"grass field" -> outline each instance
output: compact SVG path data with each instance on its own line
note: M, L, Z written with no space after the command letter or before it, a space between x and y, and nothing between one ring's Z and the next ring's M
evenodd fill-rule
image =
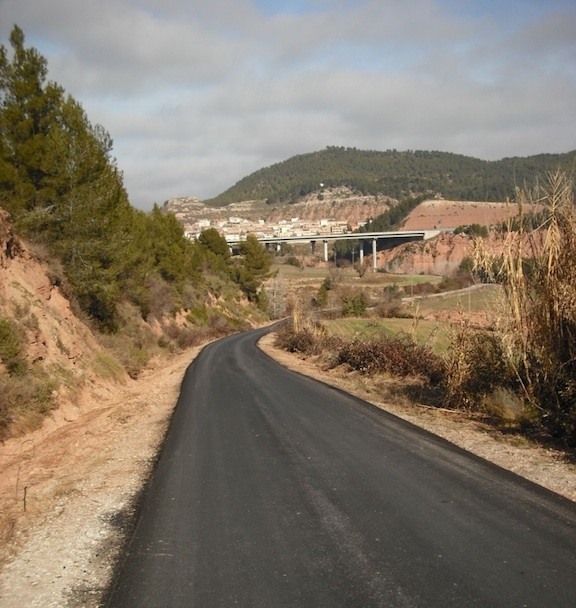
M386 287L396 285L402 289L401 295L409 299L411 292L410 286L425 283L438 284L443 278L435 275L400 275L368 272L362 277L351 267L338 268L322 267L299 268L280 263L272 268L278 272L277 279L284 281L291 293L300 296L305 302L316 294L326 277L330 277L341 288L361 288L368 294L372 308L366 318L345 318L322 321L330 334L343 336L348 339L367 339L380 333L392 336L410 336L420 344L429 346L439 353L445 352L451 343L456 323L468 315L485 312L495 314L500 287L493 285L484 285L481 289L424 296L403 302L402 307L408 318L379 318L376 313L379 299L383 297ZM336 292L330 292L335 294L333 303L337 304Z
M342 285L360 287L370 287L379 286L384 287L396 284L400 287L424 283L438 284L443 278L435 275L400 275L385 273L375 273L368 271L361 278L352 266L340 268L331 267L306 267L301 269L287 264L272 264L272 271L277 272L277 277L282 278L294 285L319 287L328 276Z
M339 335L349 339L369 339L378 335L383 334L392 337L399 337L406 336L414 339L418 344L429 347L439 354L446 352L450 342L450 337L454 331L450 323L441 323L436 321L426 320L391 318L382 319L378 318L367 319L355 318L341 318L343 319L321 321L331 335Z
M468 314L485 312L491 315L497 308L497 301L500 287L492 285L464 293L449 293L440 296L426 297L404 305L405 309L418 318L344 318L322 321L328 331L331 335L340 335L348 339L369 339L381 333L394 337L407 336L416 340L417 344L429 346L439 354L446 352L450 345L458 322L457 317L466 320ZM429 319L431 315L439 319ZM442 320L443 315L446 319Z
M494 311L497 309L501 294L501 287L497 285L483 285L481 289L474 290L470 290L466 292L449 292L442 294L422 298L413 302L412 307L417 308L422 315L426 315L443 311L455 312L459 310L463 312L473 312Z

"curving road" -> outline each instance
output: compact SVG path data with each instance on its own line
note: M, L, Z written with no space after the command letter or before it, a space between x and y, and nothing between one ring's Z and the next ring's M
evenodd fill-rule
M139 521L120 568L107 605L112 608L227 608L448 607L574 607L576 603L576 505L338 390L282 368L257 348L256 342L266 329L228 337L208 346L186 371L181 393L158 464L144 496Z

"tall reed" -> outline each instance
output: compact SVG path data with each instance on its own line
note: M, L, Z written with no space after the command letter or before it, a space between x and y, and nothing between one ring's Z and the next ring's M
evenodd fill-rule
M498 258L490 255L480 246L476 248L475 267L487 275L491 274L504 287L505 311L498 319L496 336L501 342L506 368L512 372L528 408L542 426L571 445L576 445L576 220L573 179L564 172L556 172L548 175L546 186L532 193L519 189L516 198L519 215L514 222L515 231L510 221L504 233L504 246L502 255ZM537 215L542 221L533 228L523 217L532 205L544 210Z

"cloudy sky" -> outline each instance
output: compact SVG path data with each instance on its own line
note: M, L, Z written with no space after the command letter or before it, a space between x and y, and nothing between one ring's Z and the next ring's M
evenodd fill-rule
M576 0L97 0L0 0L0 42L6 46L13 23L23 28L27 42L48 59L49 77L82 103L91 122L102 124L114 139L114 153L133 204L145 210L174 196L214 197L251 172L293 156L335 145L362 149L437 150L460 153L488 160L550 152L566 152L576 149Z

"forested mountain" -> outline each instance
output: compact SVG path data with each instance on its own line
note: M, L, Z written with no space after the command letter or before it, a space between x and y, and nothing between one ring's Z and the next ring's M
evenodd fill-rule
M494 161L486 161L462 155L436 151L376 151L330 146L324 150L295 156L287 160L259 170L241 180L220 195L204 202L209 205L219 206L246 200L267 200L270 204L296 201L299 197L319 189L321 184L327 187L347 186L363 194L382 194L398 199L423 194L434 195L438 194L447 199L485 201L502 201L513 195L516 186L532 188L548 171L560 169L571 173L576 165L576 151L560 154L542 154L525 158L515 157Z

